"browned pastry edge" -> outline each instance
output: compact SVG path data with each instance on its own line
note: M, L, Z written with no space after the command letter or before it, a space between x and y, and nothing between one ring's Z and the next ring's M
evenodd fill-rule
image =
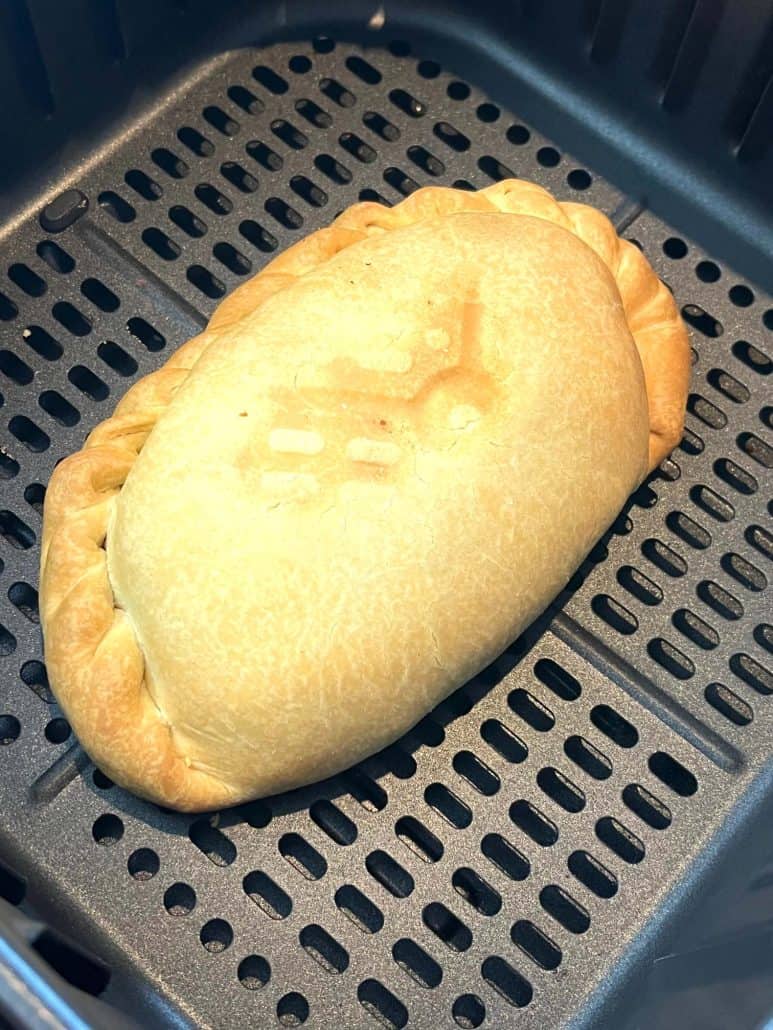
M220 304L205 331L178 349L162 368L137 382L119 403L113 416L95 428L81 450L59 464L52 477L45 502L40 585L41 616L49 675L59 702L100 767L134 792L182 810L205 810L237 801L230 787L211 774L195 768L176 746L174 727L164 721L146 686L143 655L125 613L116 605L108 573L105 545L109 516L115 499L149 433L201 354L224 330L258 308L264 300L343 249L369 235L456 211L502 211L545 218L573 232L603 259L617 282L628 324L643 365L648 397L650 429L649 466L654 469L681 437L689 371L689 349L686 331L672 298L637 247L619 238L606 216L585 205L557 202L541 187L518 180L506 180L477 193L434 187L422 189L391 209L372 203L357 204L342 214L333 226L320 230L287 250Z

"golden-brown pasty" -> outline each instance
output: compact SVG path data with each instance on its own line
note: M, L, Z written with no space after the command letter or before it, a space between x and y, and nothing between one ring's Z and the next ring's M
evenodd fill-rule
M558 202L538 186L510 179L477 193L440 188L422 189L392 209L362 203L284 253L222 303L205 331L179 349L161 369L138 382L78 451L55 469L45 503L40 606L51 687L87 752L111 778L139 794L183 810L209 809L284 790L330 775L390 743L505 648L561 589L633 490L681 438L689 365L687 334L671 296L636 247L618 237L607 218L588 206Z

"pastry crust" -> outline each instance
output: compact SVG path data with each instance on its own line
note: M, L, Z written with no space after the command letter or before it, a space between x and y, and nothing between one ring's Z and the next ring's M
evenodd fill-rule
M141 578L127 555L128 541L136 540L140 476L121 516L116 502L154 427L183 386L192 405L204 376L226 375L229 357L268 324L278 325L284 295L303 307L305 282L314 297L324 296L324 275L341 276L355 244L426 224L464 245L464 232L501 234L503 223L455 216L514 213L526 241L535 235L571 252L569 263L588 265L610 307L611 341L616 341L627 328L634 341L646 387L646 410L649 426L648 456L637 457L635 410L625 459L627 481L616 485L607 503L619 506L630 489L672 449L681 435L689 369L687 334L671 296L635 246L619 238L606 217L585 205L558 203L543 188L509 179L476 194L437 187L420 190L392 209L368 203L351 207L333 224L287 250L220 304L205 331L179 349L161 369L138 382L119 403L113 416L93 430L82 450L57 466L46 496L41 565L41 614L49 675L54 691L86 750L111 777L135 792L181 810L205 810L299 784L328 774L392 740L436 701L492 657L508 641L500 626L427 684L426 699L405 703L405 715L393 712L401 703L399 692L385 702L384 731L365 732L361 743L336 742L333 755L319 757L313 738L299 743L286 771L281 756L265 754L266 771L225 769L228 740L201 742L202 728L166 710L180 705L165 684L175 663L153 637L149 617L133 592L132 577ZM463 383L475 403L457 405L454 412L497 405L497 384L481 369ZM473 295L461 305L461 345L475 336L480 303ZM550 599L551 594L523 600L506 630L515 632ZM594 540L573 539L566 566L551 571L558 588ZM589 520L597 533L616 512L615 508ZM358 673L342 658L332 678ZM380 445L380 467L389 472L389 444ZM564 233L547 228L535 234L531 218L551 223ZM353 442L366 451L357 460L367 462L375 441ZM566 239L567 232L591 249L586 252ZM614 307L621 301L624 317L622 331ZM164 441L153 434L157 454L163 455ZM108 562L107 531L116 542ZM435 659L442 666L446 656L439 644ZM638 386L633 383L630 404L635 409ZM389 403L400 419L398 396ZM153 455L143 457L146 468L153 469ZM305 687L301 701L308 704L310 687ZM328 388L314 380L309 390ZM632 367L628 380L642 374Z

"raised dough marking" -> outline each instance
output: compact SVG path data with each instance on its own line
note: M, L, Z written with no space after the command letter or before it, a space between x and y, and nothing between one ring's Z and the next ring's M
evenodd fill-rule
M353 461L385 467L393 465L399 461L401 454L401 448L397 445L388 441L382 441L361 437L350 440L346 448L347 457Z
M386 349L355 357L339 357L324 365L304 365L297 371L294 389L283 390L276 398L283 411L283 419L303 425L318 424L321 431L276 427L269 435L271 453L266 455L266 463L273 471L265 476L304 476L313 481L316 488L287 495L300 499L327 485L339 487L350 480L385 483L392 480L415 441L431 448L439 434L473 427L483 419L501 390L482 362L480 335L481 304L469 297L460 306L458 319L417 332L411 350ZM274 490L289 490L279 477Z
M320 453L324 447L324 439L318 432L292 429L276 428L269 434L269 445L272 451L281 453L304 454L310 455Z
M449 428L456 430L460 430L465 429L479 421L482 416L478 408L473 405L466 404L462 404L454 407L451 411L449 417Z

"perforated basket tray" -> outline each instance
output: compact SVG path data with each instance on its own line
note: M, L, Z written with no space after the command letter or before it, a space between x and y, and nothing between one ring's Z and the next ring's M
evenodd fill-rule
M202 65L131 133L76 174L70 192L8 227L2 248L0 372L2 376L0 709L3 885L100 958L107 973L85 974L64 944L45 952L59 970L145 1023L169 1020L208 1026L283 1025L394 1026L550 1026L630 1019L631 984L644 1006L654 957L674 943L689 911L695 927L710 883L744 883L760 854L752 830L769 803L771 629L765 596L772 539L764 524L770 481L770 396L765 390L773 315L771 298L648 211L639 196L623 194L518 116L517 76L501 79L496 102L434 61L431 43L379 33L368 50L326 38L227 53ZM86 761L49 693L41 654L36 588L41 506L50 471L113 406L123 390L204 325L218 299L282 248L360 198L394 201L429 181L477 188L511 173L540 182L561 198L581 199L602 209L642 248L674 292L692 328L694 363L687 430L681 447L636 495L545 618L483 675L449 699L398 744L349 773L307 790L205 818L177 816L124 794Z

